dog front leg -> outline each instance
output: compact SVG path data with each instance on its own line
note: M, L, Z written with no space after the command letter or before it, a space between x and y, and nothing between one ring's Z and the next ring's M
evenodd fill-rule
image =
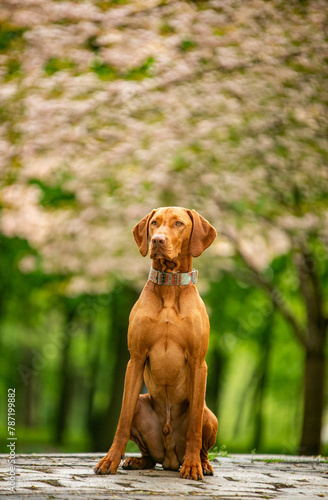
M200 451L202 447L202 434L203 418L205 399L207 368L205 361L204 362L192 368L192 389L190 411L190 420L186 440L186 448L184 460L180 472L180 478L199 480L197 479L203 479L203 474L200 456Z
M128 363L126 373L122 406L118 425L113 443L106 456L101 459L94 470L96 474L115 474L120 463L121 459L124 454L126 445L129 439L131 426L142 385L143 379L143 373L144 361L139 359L131 359Z

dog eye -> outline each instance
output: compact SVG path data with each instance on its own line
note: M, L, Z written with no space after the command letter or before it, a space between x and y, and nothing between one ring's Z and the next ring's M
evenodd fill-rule
M177 226L183 226L183 223L179 221L176 221L175 224Z
M151 223L151 225L156 226L157 225L157 221L155 220L154 219Z

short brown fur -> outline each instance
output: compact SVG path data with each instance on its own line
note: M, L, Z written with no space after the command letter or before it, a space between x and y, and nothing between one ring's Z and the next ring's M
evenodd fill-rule
M208 459L208 450L215 444L218 425L216 417L205 405L205 394L207 371L205 360L209 338L209 319L203 302L195 285L173 286L160 286L148 280L130 315L128 337L130 360L127 366L122 407L119 421L113 444L105 457L101 459L95 469L96 474L115 474L129 438L136 442L142 454L141 458L127 458L122 467L128 469L139 469L152 468L159 462L165 469L180 470L180 477L188 479L202 479L204 475L212 475L213 471ZM200 255L216 238L216 230L195 211L177 207L155 209L138 223L132 231L142 255L146 257L150 240L150 254L154 269L167 272L188 272L192 270L192 258ZM139 394L144 380L148 390L147 394Z

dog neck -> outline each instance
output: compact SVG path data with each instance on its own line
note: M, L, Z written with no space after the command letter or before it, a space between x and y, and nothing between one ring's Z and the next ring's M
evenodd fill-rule
M192 257L189 253L188 255L179 255L177 259L172 260L160 259L152 259L152 266L155 270L168 273L184 273L192 271Z

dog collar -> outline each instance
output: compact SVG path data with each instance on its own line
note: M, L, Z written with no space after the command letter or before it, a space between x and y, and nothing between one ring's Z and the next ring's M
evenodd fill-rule
M195 284L197 283L198 275L198 271L194 269L190 272L182 273L169 273L158 271L151 267L149 275L149 279L150 281L159 285L189 285L190 283Z

